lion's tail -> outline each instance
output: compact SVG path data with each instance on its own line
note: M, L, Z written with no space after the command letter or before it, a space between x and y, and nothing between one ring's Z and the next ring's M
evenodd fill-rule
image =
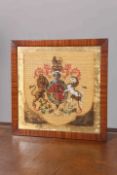
M35 96L33 95L36 95L34 93L36 89L36 86L34 85L30 85L29 88L33 90L31 90L31 95Z

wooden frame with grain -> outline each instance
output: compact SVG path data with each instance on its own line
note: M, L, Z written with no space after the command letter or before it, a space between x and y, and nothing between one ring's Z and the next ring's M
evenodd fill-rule
M13 134L16 135L39 136L44 137L64 138L74 139L93 140L103 141L106 140L107 134L107 70L108 58L107 60L108 54L108 39L76 39L74 40L39 40L41 41L35 40L18 40L12 41L12 54L11 58L12 70L12 122ZM18 129L18 83L17 56L17 47L19 47L19 46L23 47L28 46L28 47L39 46L66 46L100 46L101 48L101 71L100 75L101 81L101 108L101 132L98 134L79 133L75 132L64 132L52 131L28 130L22 129Z

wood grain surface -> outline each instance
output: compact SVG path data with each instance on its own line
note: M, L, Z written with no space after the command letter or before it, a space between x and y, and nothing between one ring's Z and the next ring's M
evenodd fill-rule
M9 126L0 126L0 175L86 175L117 175L117 133L108 133L108 141L106 142L87 141L58 139L50 138L28 137L20 136L22 137L16 136L12 136L11 129Z

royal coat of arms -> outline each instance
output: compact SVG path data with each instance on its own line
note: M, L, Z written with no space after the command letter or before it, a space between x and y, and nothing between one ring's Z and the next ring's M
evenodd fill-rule
M31 85L29 86L31 93L31 95L35 97L34 98L32 102L32 106L34 110L39 112L41 116L42 115L45 114L50 115L54 115L54 117L63 116L63 115L67 117L67 115L69 115L73 113L77 115L82 112L82 104L83 94L77 88L80 82L80 69L77 67L73 68L71 64L65 65L64 68L62 64L63 60L64 59L54 56L52 59L52 65L44 65L44 68L40 68L38 67L34 72L34 77L36 82L35 85ZM35 91L36 87L39 90ZM69 83L66 82L66 78L68 82L69 80ZM50 78L51 76L51 80L49 80Z

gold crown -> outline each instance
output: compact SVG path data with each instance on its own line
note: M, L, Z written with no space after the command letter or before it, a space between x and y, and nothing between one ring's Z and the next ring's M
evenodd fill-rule
M52 60L52 70L55 71L62 71L63 67L62 66L62 58L58 57L58 59L55 55Z

